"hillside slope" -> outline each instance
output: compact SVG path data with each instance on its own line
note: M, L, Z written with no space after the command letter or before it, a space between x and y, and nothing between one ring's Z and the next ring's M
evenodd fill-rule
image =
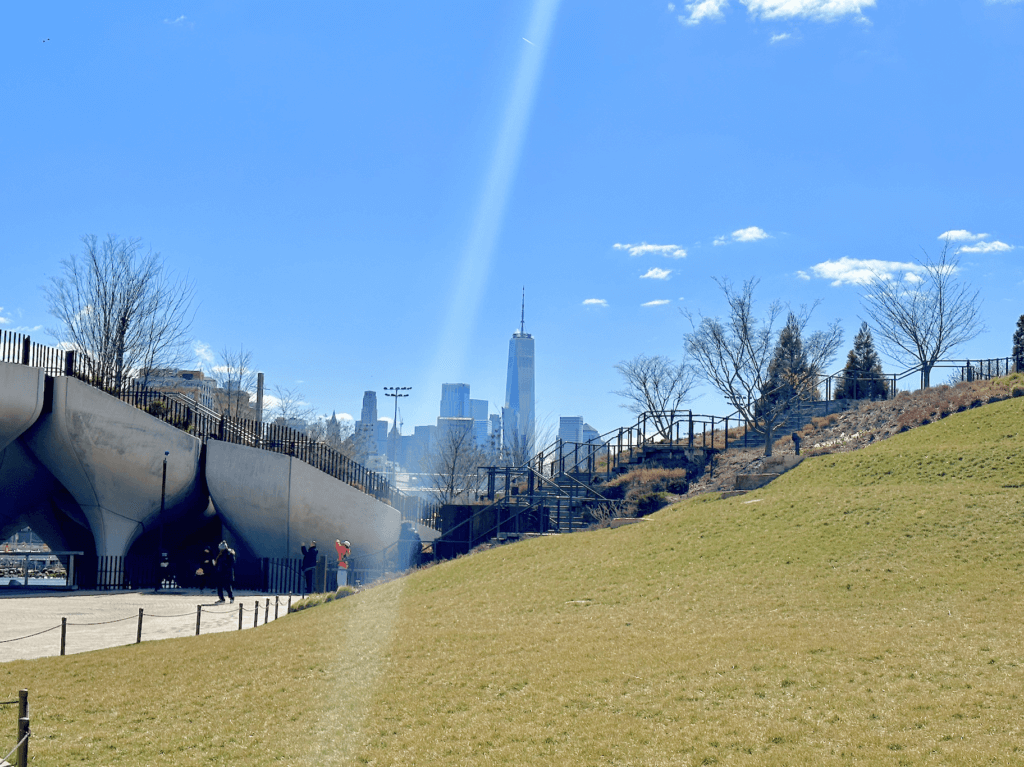
M206 763L383 764L963 764L1024 762L1018 709L1024 684L1022 573L1024 562L1024 397L963 412L856 452L813 457L760 491L724 501L710 495L678 504L629 527L526 541L439 565L251 632L150 643L96 653L0 665L0 690L32 689L34 752L39 763L152 764Z

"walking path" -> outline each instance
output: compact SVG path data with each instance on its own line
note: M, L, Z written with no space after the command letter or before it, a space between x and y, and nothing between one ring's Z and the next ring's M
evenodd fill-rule
M218 604L216 594L200 594L196 591L176 591L156 593L152 591L52 592L0 590L0 662L60 655L62 617L67 619L65 653L71 654L136 643L139 608L143 609L142 641L195 635L197 606L202 605L200 626L201 634L238 630L239 606L243 608L242 625L244 630L254 627L254 609L259 603L258 626L275 619L275 596L256 592L235 592L235 603ZM289 596L280 596L278 618L286 615ZM269 616L265 609L269 596Z

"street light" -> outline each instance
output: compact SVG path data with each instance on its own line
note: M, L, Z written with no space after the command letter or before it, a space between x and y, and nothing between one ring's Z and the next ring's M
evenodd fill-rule
M164 519L166 488L167 466L167 460L169 455L169 451L165 451L163 461L162 474L161 497L159 523L159 536L158 544L159 556L157 576L156 590L159 590L162 584L163 576L163 569L167 566L166 559L166 553L163 551L164 547Z
M393 397L395 400L395 407L394 414L393 429L397 429L398 423L397 418L398 402L400 398L411 396L401 392L410 391L413 387L383 387L386 397ZM391 457L394 463L397 463L398 451L398 444L395 445L395 454ZM392 482L394 482L395 477L392 477ZM399 431L396 437L400 435Z

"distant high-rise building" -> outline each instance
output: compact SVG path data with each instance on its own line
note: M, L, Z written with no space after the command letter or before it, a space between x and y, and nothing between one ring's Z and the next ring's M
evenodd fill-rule
M442 387L442 394L440 406L440 418L471 418L470 401L470 384L458 383L444 383Z
M505 448L520 460L524 460L534 451L535 417L535 349L533 335L525 333L525 296L524 292L520 329L512 334L509 347L505 405L502 411L503 438Z
M355 432L357 443L357 457L362 459L366 456L385 452L387 435L385 421L383 436L379 437L379 431L377 413L377 396L375 390L364 391L360 420L356 423Z
M492 438L500 443L501 429L501 416L498 414L492 414L489 416L490 424L490 434Z

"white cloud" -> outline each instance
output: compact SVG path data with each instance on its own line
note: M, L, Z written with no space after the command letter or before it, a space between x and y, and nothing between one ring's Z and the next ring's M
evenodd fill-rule
M913 272L907 272L904 276L904 280L909 283L914 284L918 284L924 282L924 278L917 274Z
M658 300L654 300L641 304L642 307L647 307L660 306L665 305L671 303L671 301L667 299L662 299Z
M667 6L667 9L670 13L675 11L675 4L670 2Z
M806 18L828 22L851 16L858 20L866 20L862 9L875 6L875 0L739 0L747 9L749 15L756 18L771 19ZM686 14L678 17L680 22L687 25L695 25L705 20L717 20L723 18L723 11L728 5L728 0L696 0L685 5Z
M735 231L732 234L733 240L739 242L752 242L770 237L765 231L755 226L746 228Z
M695 25L705 20L723 18L722 9L728 5L728 0L698 0L686 4L685 9L689 16L680 15L678 18L681 23L688 25Z
M772 237L762 229L756 226L753 226L737 230L730 235L724 235L714 238L713 245L717 246L724 245L730 242L752 242Z
M773 35L770 39L770 43L773 44L789 39L791 37L790 33L782 33Z
M989 237L986 233L976 234L970 232L965 229L947 231L939 235L937 239L941 240L962 241L966 240L970 241L982 239Z
M685 258L687 254L686 250L678 245L670 244L666 245L650 244L643 242L640 245L632 244L614 243L613 248L621 250L627 250L630 256L636 257L651 253L662 255L669 258Z
M648 272L641 276L641 279L651 279L664 280L669 278L672 270L666 270L655 267L652 267Z
M588 298L582 302L584 306L594 306L607 307L608 305L607 300L603 299L593 298Z
M801 17L830 22L846 16L853 16L863 20L862 8L875 6L875 0L741 0L747 7L750 15L768 19L775 19Z
M799 279L805 280L809 280L812 278L805 271L799 270L795 273Z
M845 284L858 285L868 285L878 276L884 279L893 279L895 274L901 272L920 276L925 270L921 265L914 263L887 261L872 259L857 259L845 257L840 259L822 262L811 267L811 272L815 277L831 280L834 287Z
M990 242L979 242L975 245L965 246L960 249L964 252L977 253L1002 252L1006 252L1014 249L1016 247L997 240Z
M0 307L0 325L4 325L9 324L12 320L8 317L3 316L3 307Z
M176 19L172 20L164 18L163 22L164 24L173 25L180 25L186 23L186 16L182 15Z
M215 356L213 351L209 344L201 341L194 341L193 350L197 358L203 362L213 362Z

